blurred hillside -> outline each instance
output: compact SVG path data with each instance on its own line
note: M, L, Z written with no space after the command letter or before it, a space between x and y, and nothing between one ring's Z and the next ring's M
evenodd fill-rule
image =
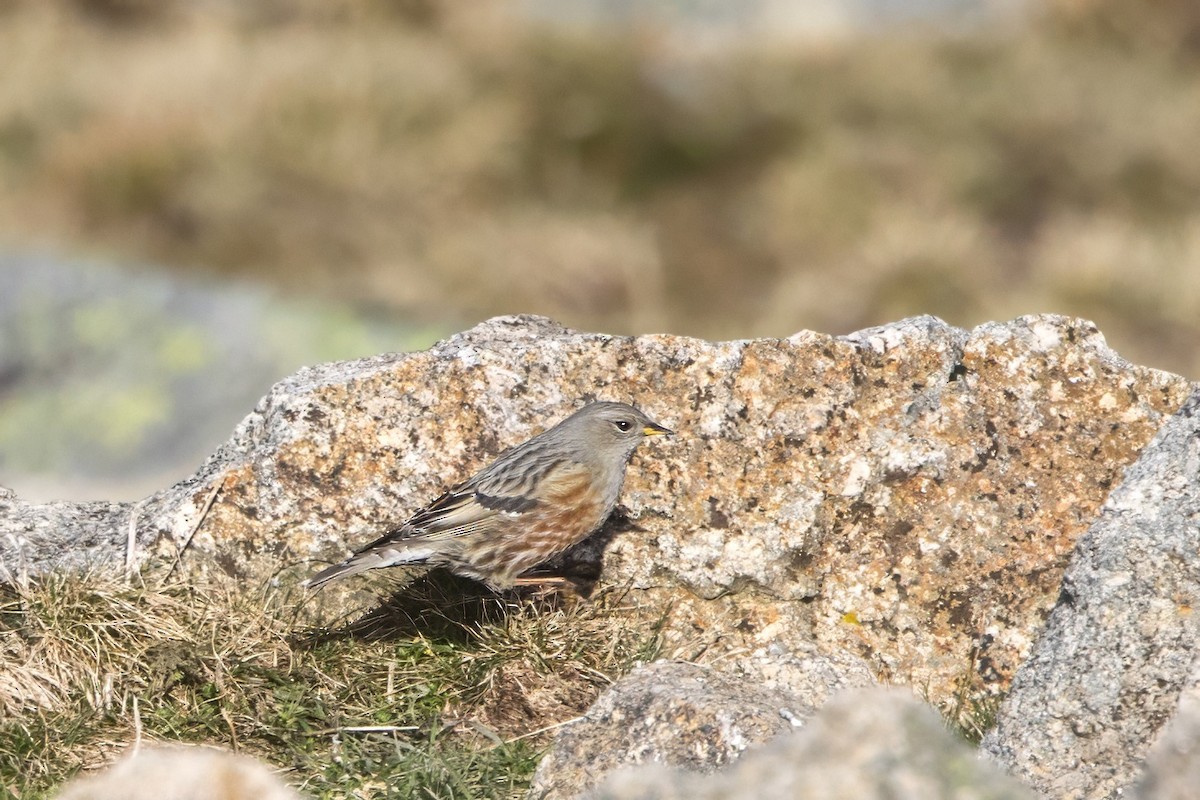
M1057 0L1025 23L959 27L952 33L891 26L847 38L780 36L695 45L654 23L593 27L535 22L502 3L413 0L258 0L252 3L133 0L0 0L0 248L52 247L61 252L262 279L287 289L458 327L495 313L539 312L576 326L613 332L660 330L712 337L786 335L803 327L839 333L921 312L964 325L1044 310L1087 316L1132 360L1200 377L1200 5L1190 0Z
M447 330L421 328L389 314L371 316L339 303L286 297L244 280L209 281L147 269L121 269L42 256L0 254L0 482L27 499L140 499L190 474L223 442L275 381L310 363L426 347Z

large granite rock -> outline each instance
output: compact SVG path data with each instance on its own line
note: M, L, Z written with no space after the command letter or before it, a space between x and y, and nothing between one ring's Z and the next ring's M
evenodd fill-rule
M600 800L827 800L1033 800L1034 795L1015 780L977 758L972 748L949 732L933 710L907 692L895 688L852 691L837 696L796 732L789 733L762 747L749 749L737 763L714 774L700 774L659 764L617 772L590 795Z
M985 739L985 748L1038 791L1052 798L1116 798L1135 780L1152 743L1176 712L1200 653L1200 624L1194 611L1200 602L1200 391L1170 420L1106 502L1098 519L1080 541L1061 585L1061 595L1031 656L1017 674L994 729ZM1180 744L1196 726L1194 709L1177 721L1175 730L1160 746L1156 763L1182 758ZM1165 773L1161 766L1150 774L1143 796L1155 796ZM1192 754L1192 773L1200 776ZM1193 797L1200 784L1190 784Z
M885 680L922 686L933 701L1005 688L1053 604L1068 554L1112 487L1190 388L1183 378L1128 364L1107 348L1099 332L1087 322L1043 315L961 331L933 318L917 318L843 337L804 332L786 339L714 343L674 336L619 337L570 331L540 317L497 318L426 350L309 367L278 383L194 476L137 504L32 505L0 497L0 566L14 574L100 560L137 563L152 555L169 562L190 541L185 568L280 572L280 580L298 580L403 518L507 447L548 426L591 397L633 401L680 435L638 452L622 497L630 522L603 553L603 583L620 586L656 620L664 617L667 642L679 655L799 651L805 643L862 657Z

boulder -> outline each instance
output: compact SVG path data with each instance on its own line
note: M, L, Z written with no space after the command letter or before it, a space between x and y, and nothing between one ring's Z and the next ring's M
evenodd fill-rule
M1114 798L1127 793L1162 726L1176 714L1200 652L1200 624L1195 613L1200 598L1200 398L1197 391L1165 425L1105 503L1098 518L1079 542L1062 584L1059 597L1035 650L1017 673L994 728L983 741L985 749L1041 793L1054 798ZM1175 730L1161 745L1156 762L1171 762L1195 721L1194 712L1177 720ZM1158 786L1164 769L1158 767L1148 786Z
M493 458L592 399L631 400L680 435L644 446L634 458L623 494L622 524L578 551L602 566L601 586L619 589L662 625L672 653L710 658L760 651L798 652L805 644L862 658L885 680L922 686L934 702L1004 690L1056 599L1068 555L1113 486L1166 418L1181 405L1191 385L1177 376L1131 365L1112 352L1092 324L1059 316L1035 316L963 330L925 316L841 337L802 332L788 338L714 342L664 335L625 337L571 331L540 317L499 317L423 350L305 368L276 385L217 452L189 478L136 504L30 504L0 497L0 567L12 576L90 562L173 563L181 552L184 567L296 581L378 535Z

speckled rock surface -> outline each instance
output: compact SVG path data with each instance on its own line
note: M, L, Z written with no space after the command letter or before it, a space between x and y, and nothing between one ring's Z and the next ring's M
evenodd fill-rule
M536 772L529 796L541 800L566 800L596 785L607 773L625 765L660 763L709 770L734 761L748 746L764 742L801 724L815 709L810 699L761 686L718 670L689 663L662 661L643 666L615 683L597 700L582 719L562 729Z
M615 536L604 555L603 579L657 618L670 608L665 634L677 654L690 645L710 658L774 647L788 653L811 641L824 653L846 651L865 659L884 679L927 687L933 701L947 700L965 680L978 692L1006 686L1054 602L1067 555L1123 471L1190 389L1187 380L1129 364L1110 351L1091 323L1044 315L962 331L932 318L916 318L842 337L803 332L786 339L711 343L677 336L620 337L573 332L538 317L497 318L418 353L394 354L303 369L275 386L196 475L138 504L102 509L108 521L89 530L93 548L51 548L46 542L71 541L74 523L63 507L33 507L10 498L0 510L0 562L12 573L105 556L122 563L130 514L135 512L135 561L154 554L170 559L190 540L185 567L273 573L293 581L380 533L495 456L593 398L633 401L680 435L642 447L632 463L622 500L633 526ZM218 483L224 486L205 515L205 501Z
M867 687L875 684L874 676L866 662L845 652L823 652L816 643L809 641L787 642L780 640L746 652L739 652L717 659L720 668L751 685L784 692L799 697L805 706L820 707L833 695L846 689Z
M847 692L834 698L799 730L780 737L765 746L749 749L737 763L710 776L659 765L618 771L590 796L609 800L827 800L1033 800L1033 794L993 766L977 758L973 749L947 731L939 715L903 689L875 689Z
M6 582L59 566L112 562L121 558L124 551L119 532L128 528L131 504L100 502L80 503L60 502L41 504L30 504L22 501L10 490L0 488L0 581Z
M1192 664L1186 685L1180 696L1176 713L1163 730L1149 752L1141 777L1130 796L1135 800L1194 800L1200 785L1200 652Z
M1062 583L1061 595L1029 660L1021 667L998 717L998 725L985 739L984 748L1040 792L1055 798L1114 798L1124 793L1135 778L1152 742L1177 709L1200 650L1200 623L1194 612L1200 601L1200 398L1199 391L1166 424L1106 502L1099 518L1081 539Z

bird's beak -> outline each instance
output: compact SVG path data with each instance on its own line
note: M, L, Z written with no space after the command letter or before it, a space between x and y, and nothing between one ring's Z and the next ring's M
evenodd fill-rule
M643 427L643 434L647 436L671 435L675 432L657 423L650 422Z

